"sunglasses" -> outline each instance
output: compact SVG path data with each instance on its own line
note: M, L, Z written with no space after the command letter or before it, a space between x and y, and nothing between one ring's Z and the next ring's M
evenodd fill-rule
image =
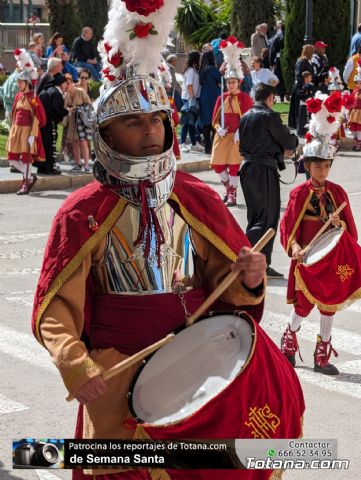
M89 78L90 77L80 76L80 79L83 79L88 80Z

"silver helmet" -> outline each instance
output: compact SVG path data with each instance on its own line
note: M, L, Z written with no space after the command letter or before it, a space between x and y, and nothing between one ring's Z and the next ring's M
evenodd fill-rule
M171 122L171 109L166 90L154 78L148 75L135 75L120 83L105 90L97 103L92 122L94 137L94 150L101 165L117 185L117 193L138 207L142 204L139 194L139 182L148 181L148 202L150 207L158 209L166 202L173 188L176 169L176 161L173 151L173 134ZM114 150L107 144L102 135L102 130L115 119L128 115L150 113L163 111L166 115L164 122L166 135L164 152L156 155L141 157L133 157Z
M19 81L25 81L29 83L33 83L32 82L30 75L28 71L24 69L24 70L19 71L16 76L16 80Z
M335 155L337 151L337 146L333 145L330 140L330 136L318 136L308 143L306 143L303 149L303 156L306 160L308 156L309 157L315 157L326 160L333 160Z

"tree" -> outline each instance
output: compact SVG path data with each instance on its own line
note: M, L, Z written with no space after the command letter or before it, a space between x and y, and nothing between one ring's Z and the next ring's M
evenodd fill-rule
M231 33L236 37L247 45L250 45L250 39L255 30L256 25L266 22L271 30L274 26L274 0L233 0L233 5L231 17Z
M80 21L82 27L89 26L93 29L94 35L94 40L96 44L102 37L104 32L104 28L108 20L108 0L96 0L91 1L87 0L77 0L77 5Z
M74 39L80 34L81 26L75 0L46 0L50 11L49 20L51 33L60 32L64 37L64 42L70 50Z
M350 32L350 15L349 0L319 0L313 2L313 36L315 40L321 40L330 45L327 51L330 66L335 66L342 69L345 63L349 46ZM305 31L305 0L287 0L285 30L285 46L281 56L283 75L287 89L290 91L295 80L294 71L295 64L301 53Z

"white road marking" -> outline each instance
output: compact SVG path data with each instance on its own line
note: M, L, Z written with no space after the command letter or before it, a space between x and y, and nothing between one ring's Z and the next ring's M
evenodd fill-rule
M300 368L296 368L296 371L300 380L317 386L327 390L357 398L361 398L361 360L358 360L341 363L336 365L340 372L339 376L328 376Z
M61 480L60 477L59 477L52 473L46 470L35 470L35 472L40 480Z
M361 335L341 328L334 327L332 331L332 343L334 348L343 352L354 355L361 355ZM278 333L280 338L286 328L289 321L289 315L284 315L265 310L262 320L261 325L266 331L271 330ZM297 338L309 341L314 343L319 332L319 324L304 320L303 320L299 331L297 334Z
M11 303L14 303L26 306L27 307L32 307L33 305L33 300L34 296L32 295L26 295L28 296L16 297L4 297L5 300Z
M44 348L40 346L32 335L26 333L22 333L8 327L2 326L0 332L0 351L17 359L24 361L53 373L57 373L57 369L51 361L49 353Z
M49 232L43 233L31 233L15 232L10 234L4 235L0 235L0 244L12 244L26 241L31 240L35 240L47 237L49 234Z
M43 255L44 251L44 249L25 249L20 251L14 252L4 253L0 253L0 260L12 260L19 259L32 258L36 256Z
M1 268L0 271L0 275L20 275L39 274L41 269L37 268Z
M267 286L267 293L274 295L283 296L286 303L286 300L287 288L282 286ZM345 309L345 311L349 311L359 313L361 313L361 305L360 301L354 303Z
M0 415L6 414L9 413L22 411L26 410L30 407L28 407L18 402L16 402L0 394Z

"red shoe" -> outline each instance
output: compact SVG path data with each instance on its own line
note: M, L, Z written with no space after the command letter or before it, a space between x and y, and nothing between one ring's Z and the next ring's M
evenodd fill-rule
M16 195L27 195L29 193L28 186L28 180L23 179L22 185L20 189L16 193Z
M299 356L302 362L303 360L300 353L297 339L296 332L291 331L289 324L283 335L281 339L281 352L284 354L294 368L296 366L296 362L295 357L297 351L299 352ZM300 329L299 327L297 331Z
M34 185L37 182L38 178L35 174L31 174L30 178L28 180L28 193L29 193L31 189Z
M228 193L228 199L226 203L227 208L228 207L235 206L237 205L237 187L235 187L229 186Z
M314 371L327 375L338 375L339 373L338 369L333 365L328 362L332 353L338 358L338 353L334 350L331 343L331 338L328 342L322 341L321 337L318 334L317 339L316 348L314 354Z
M229 181L225 182L222 181L221 183L222 183L226 190L225 193L222 198L223 203L226 203L228 201L229 191L230 183Z

